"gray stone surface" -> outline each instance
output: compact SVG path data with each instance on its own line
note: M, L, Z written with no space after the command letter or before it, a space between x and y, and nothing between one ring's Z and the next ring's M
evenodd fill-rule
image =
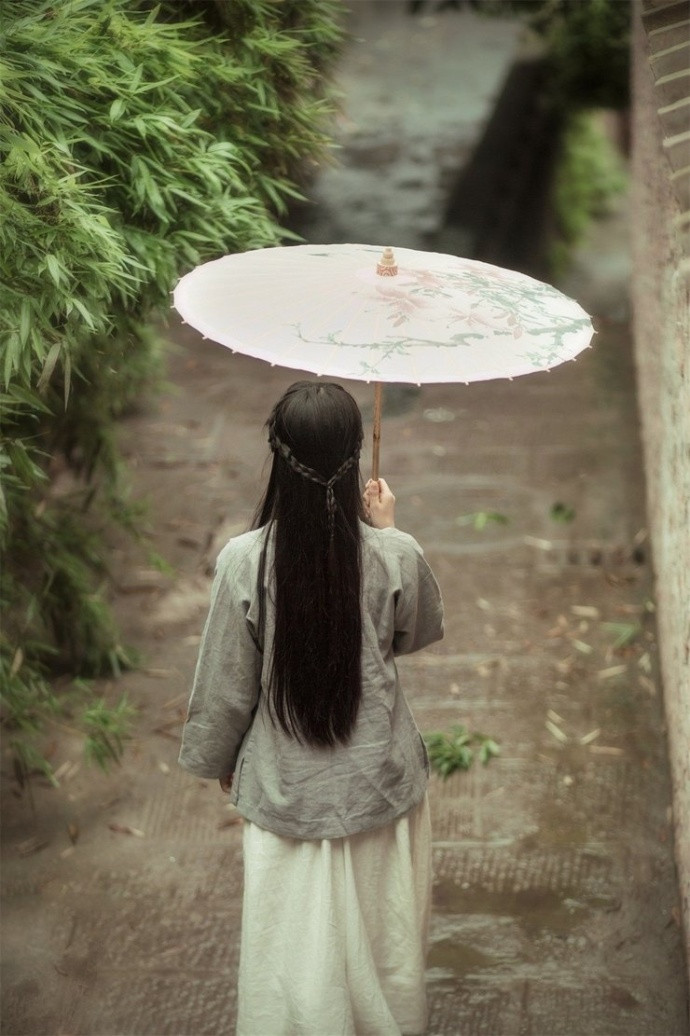
M679 1036L687 1032L687 993L678 920L667 768L628 331L609 317L587 356L554 372L507 383L387 391L381 468L398 497L398 523L422 541L442 584L448 615L446 639L431 650L401 661L402 679L422 730L464 723L501 741L501 755L488 766L431 783L435 887L428 979L431 1010L429 1034L473 1036ZM143 652L143 668L101 688L111 701L125 691L141 713L123 765L108 778L85 767L78 738L59 727L47 744L61 779L57 789L34 781L31 801L4 780L2 1031L9 1036L219 1036L233 1031L241 901L241 823L214 785L176 770L177 745L210 584L210 561L225 538L247 525L261 485L266 453L261 423L294 375L236 355L173 326L169 393L123 425L123 442L137 490L149 496L157 550L171 562L174 574L161 576L129 542L114 543L119 590L115 603L125 636ZM318 186L322 230L335 205L353 240L367 230L343 210L343 199L366 198L392 161L403 184L389 199L406 231L392 239L388 208L370 238L423 244L427 208L440 212L434 190L440 134L446 156L469 145L459 130L472 119L475 134L515 46L515 28L450 11L415 23L398 3L354 4L361 43L352 43L341 73L353 122L342 165ZM608 228L577 270L578 294L587 305L588 278L597 289L597 257L614 238ZM499 510L509 521L478 530L458 518L483 510ZM616 242L619 276L606 298L620 317L626 267ZM632 643L614 649L616 631L604 623L639 623ZM575 509L574 521L558 524L549 515L558 501ZM354 383L348 386L370 416L371 390ZM417 156L420 187L412 186L411 155ZM410 110L417 121L402 133Z

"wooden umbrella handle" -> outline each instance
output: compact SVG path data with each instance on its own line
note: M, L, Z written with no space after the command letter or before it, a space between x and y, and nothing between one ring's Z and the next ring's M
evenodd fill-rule
M382 387L382 383L376 382L375 389L373 419L373 439L372 462L372 473L371 477L375 482L379 477L379 459L381 432Z

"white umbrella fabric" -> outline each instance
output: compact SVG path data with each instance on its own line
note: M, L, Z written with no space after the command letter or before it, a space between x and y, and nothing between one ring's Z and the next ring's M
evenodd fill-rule
M183 320L208 337L236 351L279 365L325 375L377 383L374 423L374 479L378 476L381 382L428 383L477 381L513 377L551 368L574 358L589 345L594 329L584 309L553 287L519 273L461 257L419 251L368 245L344 244L287 246L233 254L197 267L178 282L173 303Z

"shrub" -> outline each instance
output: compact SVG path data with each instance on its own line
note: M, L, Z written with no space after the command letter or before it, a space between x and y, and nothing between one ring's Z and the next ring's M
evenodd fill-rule
M53 672L96 677L130 663L107 608L107 563L103 531L113 519L135 529L137 513L127 502L114 433L115 418L132 407L159 372L161 345L149 329L152 315L168 306L168 294L181 272L220 254L275 244L286 238L278 223L306 163L322 153L325 144L322 66L329 62L339 41L336 0L233 0L233 4L84 0L4 0L0 10L0 336L0 397L4 418L0 447L0 540L5 557L0 598L6 618L0 638L3 718L21 767L47 767L31 738L58 705L48 680ZM102 706L89 716L88 729L109 725Z

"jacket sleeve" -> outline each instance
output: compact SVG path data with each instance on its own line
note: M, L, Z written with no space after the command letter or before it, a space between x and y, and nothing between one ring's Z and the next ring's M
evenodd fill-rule
M243 738L251 724L260 694L262 656L247 618L249 603L250 580L241 578L239 569L228 557L229 547L220 556L212 589L210 609L201 640L193 687L183 734L179 762L183 768L200 777L219 778L233 772Z
M443 606L439 587L418 543L410 536L406 536L406 548L400 558L401 588L397 594L395 605L395 631L393 641L394 655L411 653L441 639L444 635L443 616Z

